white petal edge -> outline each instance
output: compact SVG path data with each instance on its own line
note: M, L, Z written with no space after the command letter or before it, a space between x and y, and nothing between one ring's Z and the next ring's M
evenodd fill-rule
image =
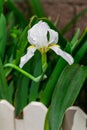
M54 44L55 42L55 45L58 41L58 32L55 31L51 29L48 29L50 37L49 40L49 44Z
M47 30L50 29L50 28L46 22L40 21L36 24L32 27L32 28L28 30L28 42L29 40L30 44L33 44L37 46L37 47L41 46L39 47L44 46L44 44L47 44Z
M28 62L33 56L35 51L36 51L36 47L31 46L27 49L27 53L23 56L21 58L19 66L21 69L24 65L24 64Z
M60 56L65 60L67 61L69 65L73 64L74 60L72 56L66 52L60 49L59 46L55 45L53 46L51 46L50 49L52 49L56 54Z

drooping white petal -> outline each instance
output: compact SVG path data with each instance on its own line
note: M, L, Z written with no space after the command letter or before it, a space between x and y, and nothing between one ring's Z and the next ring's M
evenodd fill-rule
M42 46L47 46L48 45L47 36L47 32L49 28L50 30L50 28L47 23L41 21L39 22L33 26L29 31L28 29L28 41L32 44L36 45L37 48L44 47Z
M49 44L54 44L55 42L55 45L58 41L58 33L55 31L51 29L48 29L49 33Z
M21 56L20 65L19 65L21 69L24 65L24 64L28 62L28 60L30 60L34 54L35 50L36 52L36 47L31 46L27 49L27 53L22 57Z
M72 56L66 52L60 49L59 46L55 45L50 47L56 54L60 56L67 61L70 65L73 64L74 60Z

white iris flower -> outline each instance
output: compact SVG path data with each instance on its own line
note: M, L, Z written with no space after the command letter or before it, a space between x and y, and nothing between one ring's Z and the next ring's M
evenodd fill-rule
M58 33L50 28L47 23L40 21L38 23L34 25L31 29L28 30L28 40L31 45L31 47L30 45L27 49L27 53L22 57L21 58L20 65L19 65L21 69L24 65L24 64L30 60L34 54L35 51L38 50L42 53L40 54L44 54L48 52L47 51L50 49L53 50L56 54L60 56L70 64L70 65L73 64L74 61L71 55L66 52L62 50L61 50L59 45L57 45L58 41Z

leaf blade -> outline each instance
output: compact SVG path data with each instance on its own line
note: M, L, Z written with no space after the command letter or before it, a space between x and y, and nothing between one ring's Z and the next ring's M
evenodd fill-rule
M51 105L49 112L49 118L50 130L59 130L59 129L61 125L64 113L67 108L73 104L77 96L78 95L81 88L87 76L87 67L76 65L78 64L74 64L74 66L73 64L71 68L71 66L67 66L62 73L58 81L55 89L53 93Z
M0 61L0 94L2 99L7 99L9 101L8 87L5 77L2 63L1 58Z
M29 2L31 5L34 13L39 17L43 17L44 15L44 11L40 0L29 0Z
M5 51L6 42L7 38L7 33L6 24L6 20L3 14L1 14L0 17L0 55L1 59L3 59Z

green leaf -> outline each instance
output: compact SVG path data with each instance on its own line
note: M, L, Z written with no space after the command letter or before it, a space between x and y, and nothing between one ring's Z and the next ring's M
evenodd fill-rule
M21 34L18 40L17 40L17 44L16 47L13 45L13 48L11 48L11 51L12 51L12 49L14 49L15 48L15 50L13 50L14 56L15 59L13 60L13 59L9 60L10 62L12 62L12 64L18 65L19 64L20 59L22 57L27 47L27 44L28 44L27 35L28 35L28 29L29 29L29 25L25 27L25 28ZM9 68L6 70L6 77L12 71L12 68ZM9 53L11 53L9 52ZM12 47L12 46L11 46Z
M73 50L73 54L75 55L79 49L80 47L81 49L81 47L84 43L85 40L87 40L87 28L85 28L85 29L80 37L74 47L74 49L73 48L72 42L71 45L71 50L72 48ZM73 44L74 44L74 43L73 42Z
M13 103L13 93L14 95L13 91L14 93L14 88L13 81L11 81L8 87L9 100L12 105Z
M65 61L62 59L60 59L57 63L51 75L50 74L50 78L49 78L45 88L42 94L40 101L44 104L48 106L48 105L51 100L52 94L55 87L57 81L61 73L66 65ZM60 68L60 66L61 66L61 67Z
M65 62L63 58L62 60L61 56L57 62L57 64L56 64L54 69L51 75L50 74L50 78L49 78L45 88L41 97L41 102L45 104L46 105L48 105L51 99L53 91L57 82L59 77L61 73L65 67L67 63L66 64L66 60ZM69 51L69 48L68 50L69 46L70 45L67 45L65 50Z
M18 80L16 81L14 81L14 82L16 89L15 95L14 99L15 97L14 101L16 109L16 115L18 115L23 109L27 104L28 102L28 97L29 87L30 79L29 78L25 76L20 74L20 76L18 72L16 72L16 76ZM30 72L30 62L29 62L23 67L25 71Z
M77 20L85 14L87 13L87 8L84 9L79 13L76 15L75 16L71 21L70 19L70 22L65 25L65 26L61 31L62 34L64 34L75 24Z
M50 129L48 130L59 130L60 127L62 123L62 118L63 120L64 113L68 107L72 106L77 97L80 91L87 76L87 67L82 66L75 64L71 66L67 66L61 74L61 75L58 81L55 89L53 93L51 104L49 111L49 117L48 115L49 125Z
M43 17L44 15L44 11L40 0L29 0L29 2L31 6L34 13L35 14L39 17Z
M5 77L2 63L1 58L0 61L0 94L2 99L7 99L9 101L8 87Z
M77 62L77 63L81 60L82 60L85 55L87 52L87 40L85 41L84 42L84 43L82 47L78 50L74 58L75 58L75 62Z
M73 51L74 56L76 64L77 63L81 61L79 60L82 60L86 54L87 52L87 27L85 30L78 41Z
M1 0L0 1L0 16L2 12L3 14L3 2L5 1Z
M29 78L28 78L24 76L20 76L19 79L18 83L17 81L17 87L16 85L17 88L15 98L15 103L16 107L15 105L16 109L16 115L18 115L23 109L27 104L28 98L28 88L29 82Z
M33 75L36 77L40 75L41 75L42 71L41 64L41 55L38 54L40 53L35 53L35 55L33 61L33 71L34 69ZM40 82L37 82L37 83L33 81L32 80L30 87L29 100L29 102L34 101L37 99L38 95L38 91L40 86Z
M28 25L28 22L23 14L19 9L19 7L18 9L12 0L6 0L6 2L5 2L9 10L13 11L16 17L16 20L19 21L19 26L24 27L22 28L26 27L27 23Z
M6 23L6 20L3 14L1 14L0 17L0 56L2 60L4 56L6 43L7 37Z
M72 51L74 50L77 45L78 39L80 33L80 29L78 28L75 34L72 39L70 44Z
M21 35L18 42L16 50L16 54L15 63L18 64L21 56L23 55L28 43L27 36L28 34L29 24L24 30Z

